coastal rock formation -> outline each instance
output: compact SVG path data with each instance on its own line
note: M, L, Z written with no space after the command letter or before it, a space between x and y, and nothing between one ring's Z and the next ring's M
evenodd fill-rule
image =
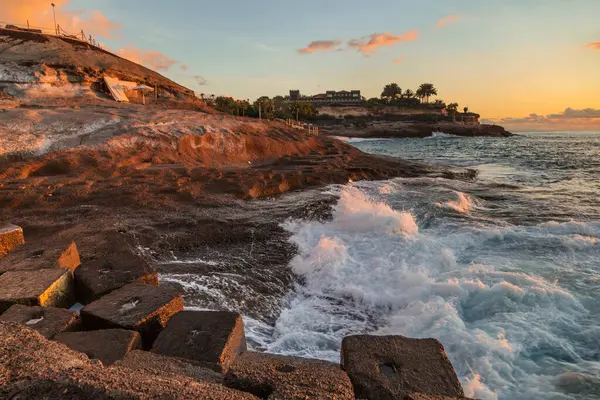
M64 239L54 237L51 244L47 244L36 242L27 243L13 250L4 258L0 262L0 274L9 271L17 271L32 270L54 268L62 268L70 270L72 273L80 264L80 258L76 244L70 239Z
M11 224L0 225L0 260L4 257L12 250L18 246L25 243L22 228Z
M110 365L122 359L131 351L142 347L141 337L138 332L129 330L117 329L108 329L106 330L76 332L67 332L56 335L53 340L64 344L70 348L85 354L91 359L101 360L104 365Z
M20 305L16 303L0 316L0 321L18 323L38 332L47 339L51 339L60 333L78 329L80 320L77 313L62 308Z

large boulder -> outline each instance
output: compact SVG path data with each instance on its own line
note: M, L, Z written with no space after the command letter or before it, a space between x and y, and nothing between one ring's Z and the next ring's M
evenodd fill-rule
M229 387L253 393L259 397L272 400L295 399L326 399L351 400L355 399L353 388L348 375L336 364L327 361L315 360L252 352L246 352L238 357L231 366L225 378L225 384Z
M139 283L131 283L106 295L84 307L80 313L83 325L90 330L118 328L137 331L141 334L144 347L149 348L172 316L183 310L183 300L181 294L173 288L162 286L156 286Z
M0 260L4 257L11 251L16 248L16 247L25 243L22 228L11 224L0 224Z
M357 397L373 400L387 400L402 399L409 395L432 395L452 397L464 397L464 392L451 363L445 353L443 346L437 339L413 339L401 336L378 336L358 335L344 338L342 345L342 367L348 374L352 382Z
M207 368L201 363L196 362L192 360L175 357L170 357L146 351L139 350L135 350L128 353L122 360L118 361L115 365L124 368L134 369L142 372L144 371L151 374L170 374L189 377L197 381L218 383L222 385L224 378L223 374L216 372L209 368Z
M84 261L74 274L77 298L80 303L87 304L98 299L106 294L111 292L133 282L139 282L158 286L158 275L148 263L140 257L129 252L126 251L113 254L94 260Z
M41 244L37 242L29 242L17 248L0 261L0 274L10 271L33 270L56 268L62 268L74 271L80 264L80 257L75 242L68 240L62 240L49 244Z
M86 355L72 350L60 343L47 340L37 333L17 324L0 322L0 399L59 399L63 400L96 399L154 399L257 400L256 396L227 388L211 382L199 382L184 376L169 374L165 375L118 367L105 367L100 363L89 359Z
M210 311L184 311L175 315L168 323L165 330L161 332L152 348L152 352L170 356L185 358L204 363L218 371L226 372L229 366L239 354L245 351L247 347L242 317L238 313Z
M52 339L56 335L65 332L75 330L79 327L79 317L77 313L64 309L52 307L30 306L15 304L8 309L4 314L0 315L0 321L18 323L27 327L35 330L48 339Z
M129 330L117 329L76 332L67 332L59 334L54 337L55 341L62 343L75 350L85 354L91 359L97 359L103 362L104 365L110 365L123 358L131 351L142 347L141 337L138 332Z
M72 271L63 269L57 268L55 269L45 269L26 271L11 271L0 275L0 313L2 313L15 304L46 306L52 306L65 308L72 305L74 296Z

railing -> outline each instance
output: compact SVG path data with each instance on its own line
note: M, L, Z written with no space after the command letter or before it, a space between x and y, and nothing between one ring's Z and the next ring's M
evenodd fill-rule
M95 40L91 35L86 35L82 29L79 33L73 33L66 31L59 25L56 26L56 29L52 28L30 25L28 21L26 25L24 25L0 21L0 27L10 30L21 31L35 33L39 33L52 36L64 37L80 41L102 49L103 48L100 43Z
M312 124L302 123L292 119L286 119L285 121L286 125L290 126L290 127L303 130L307 130L309 135L318 135L319 133L319 127Z

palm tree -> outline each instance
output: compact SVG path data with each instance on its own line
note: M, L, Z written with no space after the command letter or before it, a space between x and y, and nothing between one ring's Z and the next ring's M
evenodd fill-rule
M414 98L415 97L415 93L412 90L408 89L407 89L404 94L404 96L408 99Z
M421 84L417 93L421 92L422 96L427 99L426 103L429 103L429 98L432 96L437 96L437 90L432 83L425 83Z
M390 83L384 87L383 91L381 94L381 98L383 98L395 100L397 97L402 95L402 89L395 83Z
M452 114L453 118L453 122L456 122L456 114L458 110L459 105L456 103L450 103L452 104L448 104L446 108L448 112Z

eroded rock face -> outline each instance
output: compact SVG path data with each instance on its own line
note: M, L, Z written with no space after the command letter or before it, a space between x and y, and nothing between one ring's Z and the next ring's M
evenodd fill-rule
M357 397L373 400L387 400L402 399L411 394L444 396L453 397L464 397L464 392L451 363L445 353L443 346L437 339L412 339L400 336L375 336L359 335L344 338L342 345L342 367L348 374L353 384Z
M242 317L236 313L229 312L195 311L184 311L177 314L169 321L165 330L161 332L153 347L152 352L165 355L190 359L207 364L217 370L222 370L226 372L230 365L240 353L246 351L246 341Z
M199 382L184 376L156 374L118 367L103 367L101 363L90 361L86 355L70 349L62 344L46 340L38 333L17 324L0 322L0 398L25 399L153 399L257 400L254 395L226 388L212 382Z
M29 271L11 271L0 275L0 313L2 313L14 304L64 307L69 307L73 302L74 295L72 274L70 270L58 268L54 269L45 269Z
M83 325L89 330L118 328L137 331L141 334L144 347L149 348L172 316L183 310L183 302L181 294L172 288L162 286L158 287L141 283L132 283L114 291L84 307L80 313Z
M98 299L104 295L133 282L138 282L158 286L158 275L148 263L140 257L128 252L124 251L95 260L84 261L80 267L76 270L74 275L77 298L82 304L87 304Z
M274 399L324 399L351 400L355 398L351 382L346 373L337 365L330 362L252 352L246 352L238 357L231 367L225 378L225 382L227 386L252 393L262 398Z
M131 351L142 347L141 337L138 332L134 331L119 329L109 329L107 330L77 332L68 332L59 334L54 337L55 341L65 344L72 349L85 354L91 359L98 359L105 365L110 365L122 359Z
M0 260L4 257L12 250L16 247L25 243L23 234L23 230L19 227L11 224L0 224Z
M10 307L5 313L0 316L0 321L18 323L36 331L48 339L52 339L55 335L75 329L79 326L79 317L77 313L64 309L52 307L28 306L16 304Z

